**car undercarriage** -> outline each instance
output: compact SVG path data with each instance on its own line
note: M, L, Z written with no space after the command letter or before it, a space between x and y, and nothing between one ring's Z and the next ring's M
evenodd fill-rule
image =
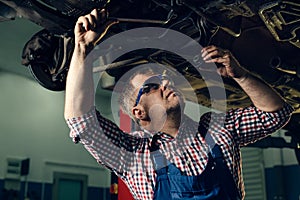
M264 148L269 147L290 148L294 149L299 163L300 161L300 110L300 3L296 0L263 0L259 1L255 0L142 0L64 0L60 1L50 0L0 0L0 21L12 20L18 17L27 19L41 26L43 30L39 32L30 39L23 49L22 64L29 67L35 80L48 90L59 91L64 90L67 71L73 47L73 28L79 16L89 13L95 7L100 9L105 8L108 12L108 19L116 19L121 22L113 26L106 37L118 34L128 30L145 27L155 27L174 30L188 36L202 46L213 45L230 50L244 67L261 78L275 89L288 102L296 109L291 120L285 127L287 136L292 137L291 142L287 143L280 138L268 138L262 142L252 145ZM217 90L225 88L227 108L235 108L248 105L252 102L235 82L224 77L222 86L212 83L208 83L194 68L187 60L176 54L159 49L142 48L122 55L106 67L105 71L117 81L128 70L143 63L156 63L173 67L185 77L190 83L197 96L198 103L207 107L211 107L211 98L207 87L213 87ZM104 87L112 91L114 84Z

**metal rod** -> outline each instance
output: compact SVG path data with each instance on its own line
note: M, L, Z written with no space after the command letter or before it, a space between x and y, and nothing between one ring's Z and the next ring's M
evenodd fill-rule
M141 23L145 23L160 24L167 24L170 20L171 19L165 20L167 21L159 20L143 19L138 19L126 18L110 17L107 19L116 20L120 22L126 22Z
M129 59L113 63L99 66L94 67L93 69L93 73L102 72L106 70L107 68L111 69L113 68L117 68L125 65L132 64L137 62L141 64L146 62L146 59L144 62L141 58L143 57L137 57L135 58Z

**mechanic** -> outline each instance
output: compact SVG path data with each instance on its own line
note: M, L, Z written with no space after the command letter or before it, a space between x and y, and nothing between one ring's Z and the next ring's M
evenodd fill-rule
M85 64L85 59L94 46L105 34L110 26L118 22L105 20L105 13L94 10L89 14L79 17L74 30L75 36L75 46L67 78L65 102L65 118L70 129L70 135L76 143L80 142L97 161L115 173L126 183L134 198L139 200L200 199L215 199L230 200L244 199L244 187L241 172L240 148L259 139L263 138L283 127L290 118L293 108L288 104L270 87L261 80L242 67L229 51L225 51L215 46L203 47L201 54L205 63L217 63L220 75L233 78L251 99L253 106L228 110L224 116L220 113L209 112L201 116L200 122L195 122L183 114L184 98L171 84L171 80L162 74L153 74L151 70L133 75L121 96L121 106L142 129L131 133L126 133L119 129L117 125L103 117L93 104L95 96L92 67ZM150 111L155 107L155 112Z

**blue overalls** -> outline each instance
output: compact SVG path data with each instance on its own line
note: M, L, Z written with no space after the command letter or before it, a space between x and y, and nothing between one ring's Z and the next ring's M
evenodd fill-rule
M205 169L201 175L195 176L190 176L182 175L181 171L173 164L168 161L158 150L157 148L152 149L151 158L157 173L156 185L154 193L154 200L224 200L240 200L241 198L238 192L237 188L235 184L232 176L227 166L224 162L221 150L219 146L215 145L212 150L209 154L209 158L208 163Z

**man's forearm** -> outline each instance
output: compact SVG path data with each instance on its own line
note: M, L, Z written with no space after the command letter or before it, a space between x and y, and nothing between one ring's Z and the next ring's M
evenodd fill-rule
M66 119L80 116L88 112L94 104L94 86L93 79L92 66L85 66L85 62L86 55L85 48L75 47L70 66L66 83L65 106L65 111L64 115Z
M250 98L255 106L260 109L267 112L272 112L280 109L284 105L284 101L279 94L275 91L267 84L260 79L256 77L249 73L246 74L246 75L240 78L234 78L235 80L242 88Z

